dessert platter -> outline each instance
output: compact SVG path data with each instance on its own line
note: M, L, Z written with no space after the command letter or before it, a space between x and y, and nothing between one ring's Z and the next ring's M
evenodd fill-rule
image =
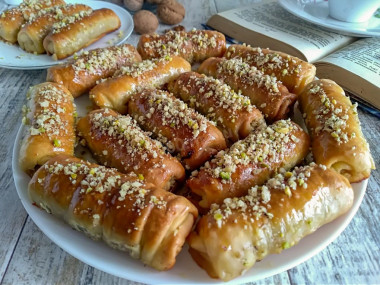
M105 34L101 36L98 40L93 42L89 46L83 45L83 49L86 50L111 46L123 43L130 35L133 30L133 21L132 17L128 11L112 3L101 1L86 1L85 5L81 4L84 1L76 0L67 0L65 1L57 1L63 6L65 2L69 8L63 11L64 16L65 12L71 15L76 12L77 14L82 10L92 9L93 10L108 9L113 11L116 17L120 19L120 26L116 30L111 29ZM36 49L38 50L24 50L17 42L17 33L11 41L4 40L0 35L0 67L12 69L44 69L64 62L68 59L55 59L51 56L45 53L42 46ZM32 24L26 24L25 26L29 26L29 32L26 27L22 29L24 33L32 33L32 38L37 36L38 25L46 25L46 19L40 20L41 24L36 21ZM62 9L57 9L54 16L57 18L61 17ZM0 14L4 12L5 6L0 10ZM79 7L75 7L69 6L77 4ZM27 42L27 39L23 41ZM72 56L67 57L71 58Z
M13 153L13 174L18 194L27 212L39 228L60 247L82 261L101 270L126 279L153 284L236 284L265 278L295 266L316 254L338 237L354 216L364 196L368 178L374 165L367 143L361 131L356 108L336 83L327 79L315 80L316 66L281 52L244 45L226 46L224 35L214 31L177 29L160 34L142 35L137 47L127 44L82 52L72 60L48 69L46 81L31 87L26 95L28 102L23 109L23 123L17 135Z
M380 20L379 16L379 12L375 13L368 21L359 23L354 23L339 21L329 16L328 1L309 1L287 0L279 0L279 4L290 13L304 20L312 23L338 32L347 35L357 37L376 37L380 36Z

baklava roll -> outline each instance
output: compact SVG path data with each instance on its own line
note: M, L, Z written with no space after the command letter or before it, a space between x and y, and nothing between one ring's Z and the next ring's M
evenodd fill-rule
M243 61L257 68L266 74L273 75L287 87L289 91L296 94L300 94L304 87L314 79L316 74L316 67L312 64L295 57L282 52L274 51L269 49L265 49L243 45L230 45L227 50L224 57L229 58L233 58L237 57L243 59Z
M184 58L177 56L167 56L159 59L149 60L144 60L129 66L125 66L120 70L111 78L97 85L90 92L90 99L98 106L102 108L106 107L114 109L120 113L125 114L127 111L126 103L127 103L131 95L137 92L143 88L156 88L161 86L173 79L182 73L191 70L191 66Z
M230 87L217 79L193 72L188 72L182 74L176 79L168 83L167 89L186 103L205 116L209 119L215 122L227 140L232 143L247 136L256 128L266 123L262 114L255 106L251 105L249 98L236 92Z
M113 167L124 173L135 172L139 179L163 189L168 190L172 189L176 182L180 182L184 180L185 176L185 171L182 165L177 159L166 153L161 143L149 137L137 124L130 116L123 116L110 109L99 109L93 111L78 121L77 128L80 137L84 138L86 144L100 163L109 167Z
M141 36L138 43L137 48L143 59L148 59L157 58L169 55L176 55L182 57L191 63L200 62L210 57L220 57L225 53L226 45L225 36L217 31L197 30L193 30L189 32L183 31L177 31L171 30L162 35L156 34L146 34Z
M230 59L222 58L209 58L200 65L198 72L223 80L225 83L229 85L237 92L241 90L242 94L249 97L252 103L264 114L266 119L270 122L286 118L297 98L295 94L289 92L287 88L274 76L265 74L260 70L253 66L251 66L240 58L234 58Z
M127 44L122 45L102 48L82 52L79 56L74 55L74 60L57 66L50 67L47 72L47 76L46 80L58 83L63 85L71 92L74 97L77 97L87 92L96 85L98 81L112 76L117 70L126 65L141 61L141 57L138 53L134 46Z
M23 107L24 114L23 121L25 125L25 135L22 141L19 156L19 163L22 170L29 174L31 174L40 166L46 162L50 158L62 153L70 155L74 154L75 134L75 121L76 111L72 96L66 88L56 83L42 83L30 88L27 94L28 105Z
M353 105L340 86L333 81L326 79L322 79L309 84L300 95L299 101L301 110L304 116L306 125L311 136L312 153L316 162L325 165L334 169L339 173L347 177L351 183L358 182L369 177L371 170L376 168L372 157L370 153L369 146L362 133L356 109L357 104Z
M65 155L60 155L50 160L36 172L29 184L28 192L32 202L37 206L62 219L75 229L84 233L93 239L105 241L108 245L119 250L126 251L133 257L158 270L168 270L174 265L176 258L184 243L186 237L190 231L197 216L197 210L185 197L178 196L140 180L135 174L126 175L118 172L114 169L83 161L77 158Z
M40 13L39 16L30 21L23 25L18 34L17 39L19 44L21 48L28 52L38 54L42 54L46 52L43 46L43 42L44 38L48 35L52 28L53 24L59 22L65 17L77 14L81 11L90 11L91 9L89 6L81 4L74 4L76 5L57 6L47 9L43 11L45 13Z
M23 24L28 21L31 20L44 10L44 9L58 5L63 5L66 3L62 0L24 0L20 5L11 9L4 11L0 16L0 37L4 40L13 44L17 42L17 36Z
M206 30L198 30L194 29L186 34L190 39L192 44L193 62L202 62L206 59L212 57L221 57L225 53L226 49L226 43L225 36L221 33L216 31Z
M184 102L176 98L171 94L166 91L147 89L139 93L134 94L130 99L128 103L128 111L131 116L134 117L144 130L151 132L174 154L178 154L186 169L192 170L202 165L215 154L219 151L226 148L226 142L221 132L206 118L187 106Z
M48 54L53 55L53 59L63 59L88 46L103 37L107 34L120 28L121 23L119 18L114 11L106 8L90 11L82 11L72 16L65 17L61 21L54 24L52 30L45 38L43 42L43 45Z
M308 166L297 168L292 172L281 173L272 178L263 186L256 186L250 189L247 195L240 198L227 199L219 206L215 204L208 214L202 217L188 239L190 253L199 266L206 270L211 277L228 281L245 273L258 261L270 254L280 253L285 249L293 246L306 236L314 232L323 225L332 221L348 211L352 207L354 194L352 188L346 178L322 165L312 164Z
M239 197L247 194L249 188L256 185L260 185L266 182L270 177L281 169L288 170L301 162L308 153L310 143L309 138L305 131L295 123L289 119L278 121L272 125L255 131L243 140L239 141L234 144L227 150L219 152L212 160L208 162L198 171L193 172L191 178L187 181L187 185L191 191L194 198L199 200L199 206L208 209L214 203L220 204L226 198L235 197Z

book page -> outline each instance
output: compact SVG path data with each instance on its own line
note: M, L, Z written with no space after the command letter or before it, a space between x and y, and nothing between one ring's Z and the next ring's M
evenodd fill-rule
M355 42L332 54L319 61L333 64L341 67L357 75L370 82L379 88L380 88L380 38L366 38Z
M244 27L255 31L264 35L281 41L287 44L295 47L303 53L309 62L313 62L342 47L352 42L355 38L338 34L330 31L324 30L320 27L305 21L291 14L281 7L276 1L271 0L255 4L251 6L236 9L220 13L219 15Z

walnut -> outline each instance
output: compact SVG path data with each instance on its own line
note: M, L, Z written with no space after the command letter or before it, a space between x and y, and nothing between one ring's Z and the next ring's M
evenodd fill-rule
M134 23L134 28L137 33L142 34L151 33L155 32L158 27L159 23L157 18L152 12L145 10L141 10L136 13L135 13L133 17Z
M159 18L163 23L172 25L177 24L181 22L185 16L185 9L183 5L174 0L170 0L160 4L157 8L157 15Z
M143 5L144 1L145 0L124 0L124 4L127 9L131 11L137 11L141 9Z

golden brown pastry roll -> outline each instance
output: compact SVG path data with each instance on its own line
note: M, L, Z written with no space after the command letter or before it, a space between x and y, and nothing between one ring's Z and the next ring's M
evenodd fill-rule
M116 30L120 27L121 23L119 17L111 9L105 8L91 11L82 11L74 15L63 18L60 22L53 24L52 31L45 38L43 42L44 49L56 59L63 59L73 54L77 51L88 46L103 37L107 34Z
M140 179L153 184L160 188L167 190L171 189L177 181L183 181L185 177L185 171L183 167L177 159L166 153L161 143L150 138L147 133L143 132L134 120L129 116L123 116L110 109L99 109L89 113L86 117L81 118L77 124L77 128L80 136L85 139L87 145L98 160L103 164L109 167L113 167L124 173L134 172Z
M278 253L296 244L304 237L314 232L323 225L330 222L348 211L353 203L353 190L346 178L323 166L312 164L308 166L297 168L292 172L279 173L275 178L271 179L263 186L256 186L250 189L247 195L240 198L226 199L220 206L214 205L208 214L202 217L188 239L190 253L199 266L206 270L211 277L228 281L245 273L258 261L270 254Z
M149 59L162 57L168 55L177 55L182 57L191 63L196 62L201 62L210 57L219 57L223 55L226 49L226 45L225 36L217 31L195 30L195 29L189 32L171 30L162 35L156 34L146 34L141 36L138 43L137 48L143 59Z
M61 65L50 67L48 70L46 80L58 83L64 85L71 92L74 97L77 97L87 92L96 85L98 81L112 76L117 70L126 65L141 61L141 58L134 46L127 44L122 45L96 49L82 52L79 56L74 55L74 60Z
M356 109L357 105L352 105L351 101L345 94L343 89L333 81L326 79L322 79L309 84L300 95L299 101L301 110L304 114L305 122L311 136L312 153L316 162L325 165L334 169L339 173L347 177L351 183L358 182L369 177L371 169L375 169L374 161L370 153L368 144L362 133Z
M254 66L266 74L273 75L287 87L290 92L298 94L304 89L304 87L314 79L316 72L316 67L312 64L293 56L288 55L288 54L276 51L243 45L230 45L227 50L224 57L229 58L236 58L234 57L242 58L244 62Z
M105 241L109 246L127 252L133 257L158 270L168 270L174 265L176 257L183 245L186 237L190 231L197 216L197 210L186 198L178 196L140 180L135 174L126 175L118 172L112 168L107 168L65 155L60 155L50 160L36 172L29 184L29 195L33 203L48 212L62 219L75 229L82 232L94 239Z
M98 106L102 108L106 107L111 108L123 114L127 112L126 104L132 94L136 93L143 88L154 88L159 87L171 80L175 78L182 73L191 70L191 66L184 58L177 56L168 56L163 58L151 60L145 60L132 65L123 67L120 71L116 72L113 77L95 86L90 92L90 99Z
M74 124L76 111L73 98L68 90L64 87L55 83L42 83L30 88L27 94L29 100L28 105L23 107L24 115L23 122L26 126L26 133L23 139L19 156L19 162L21 169L31 175L36 168L43 164L52 157L62 153L72 155L74 151L75 137L75 128Z
M272 125L255 131L243 140L239 141L234 144L227 150L219 152L210 162L208 162L198 171L193 172L192 177L186 182L193 195L199 196L199 206L203 208L209 208L214 203L220 204L225 198L242 196L247 194L248 189L253 186L262 184L282 168L286 170L290 169L302 161L308 152L310 143L308 135L304 132L300 126L288 119L278 121Z
M34 18L30 21L23 25L18 34L17 39L19 44L21 48L28 52L32 53L41 54L46 52L43 46L43 40L49 33L52 28L53 24L59 22L65 17L79 13L81 11L91 11L91 8L89 6L81 4L74 4L76 5L55 6L51 8L43 10Z
M215 122L227 140L232 143L249 135L253 129L266 123L265 122L263 115L255 106L251 105L249 98L236 92L227 85L216 79L199 74L195 72L188 72L182 74L176 79L170 82L167 87L169 91L209 119Z
M270 122L281 119L285 119L297 98L295 94L289 92L287 88L274 76L265 74L257 68L246 63L240 58L234 58L230 59L222 58L209 58L200 65L198 72L220 79L233 88L237 92L241 89L242 94L249 97L252 103L264 114L266 119Z
M20 5L11 9L7 10L0 14L0 38L8 42L13 43L17 43L17 36L20 29L25 22L31 20L41 13L44 9L58 5L63 5L66 3L62 0L24 0Z
M226 148L226 142L221 132L215 127L213 123L189 107L182 101L176 98L171 94L166 91L147 89L139 93L133 94L128 103L128 112L141 126L145 130L151 132L174 154L178 154L186 169L192 170L200 166L206 161L219 151Z

